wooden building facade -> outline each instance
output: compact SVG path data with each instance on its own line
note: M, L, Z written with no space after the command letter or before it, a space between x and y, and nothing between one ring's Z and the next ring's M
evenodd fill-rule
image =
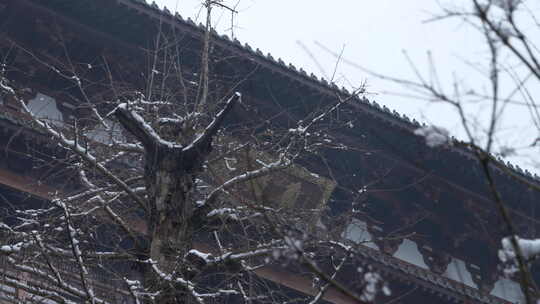
M358 252L365 260L364 266L373 267L391 282L392 296L399 303L517 303L522 297L517 283L502 276L497 255L501 239L506 236L503 223L492 200L476 158L472 152L453 146L429 147L414 133L421 125L366 99L357 99L340 111L340 119L349 123L334 132L341 143L352 148L337 155L332 149L325 152L337 184L327 202L330 217L338 218L346 212L356 214L343 227L342 237L351 242L362 243ZM52 72L46 62L72 70L92 81L84 90L91 96L99 96L112 87L100 68L105 66L120 79L113 85L117 89L135 84L144 87L149 69L148 50L155 48L156 38L164 32L181 48L183 68L197 72L204 28L142 0L0 0L0 55L10 77L27 90L29 105L41 116L61 124L86 111L82 105L85 98L66 76ZM316 107L332 103L336 96L350 96L349 92L249 46L213 33L214 74L221 82L214 84L226 90L225 83L236 84L248 104L256 105L254 111L270 117L283 109L296 118ZM59 176L53 176L39 163L28 159L28 150L50 157L63 151L47 142L47 137L31 127L17 105L7 97L0 101L0 191L4 200L32 206L43 204L65 179L61 170L53 171ZM501 169L494 168L496 183L514 218L523 237L538 237L539 218L535 206L539 195ZM311 293L309 284L287 273L263 269L261 276L300 292ZM507 164L506 168L511 174L540 185L536 176ZM326 298L331 303L352 303L337 293ZM306 165L311 172L324 176L329 173L316 165ZM0 291L12 294L25 293L5 287ZM249 120L249 113L238 113L236 119ZM343 189L364 189L354 195ZM404 237L387 238L393 235Z

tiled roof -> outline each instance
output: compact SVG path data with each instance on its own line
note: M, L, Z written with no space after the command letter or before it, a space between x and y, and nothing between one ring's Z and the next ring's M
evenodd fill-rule
M242 44L239 40L230 38L226 35L220 35L214 31L214 39L220 42L234 47L238 52L243 52L263 65L270 66L278 69L289 77L300 78L328 94L335 95L335 93L340 93L349 97L351 93L344 87L339 88L335 83L329 82L322 77L318 78L314 73L309 74L301 68L297 68L291 63L286 63L280 58L275 59L270 53L265 55L259 48L253 49L248 43ZM361 98L356 98L356 106L360 107L362 111L374 116L386 123L396 127L412 131L422 126L419 122L404 115L400 115L396 110L392 111L384 105L380 105L375 101L371 101L363 97ZM161 10L155 2L149 3L144 0L116 0L120 3L132 3L140 6L145 9L148 9L162 16L165 16L174 20L181 26L187 26L202 32L206 29L202 23L197 24L190 18L185 19L178 13L173 13L165 7ZM531 174L528 170L524 170L517 166L499 159L499 162L507 167L515 173L540 183L540 177L535 174ZM476 160L476 156L472 152L460 147L450 147L450 151L458 153L470 160ZM503 173L499 169L494 168L496 172Z
M214 42L221 43L233 48L237 51L242 52L246 55L267 67L271 67L279 69L288 76L302 79L321 89L325 90L333 95L337 92L346 95L352 94L344 87L339 88L335 83L329 82L323 77L318 77L312 73L308 74L304 69L298 68L290 63L286 63L280 58L275 58L269 53L265 54L258 48L253 48L247 43L243 44L236 38L232 39L225 34L221 35L214 31ZM179 13L172 13L166 7L162 9L154 2L150 4L143 0L116 0L122 4L134 4L160 15L173 20L180 26L187 26L201 33L205 32L205 27L202 23L197 24L189 17L184 19ZM415 119L411 120L405 115L400 115L397 111L392 111L385 106L380 106L377 102L369 100L365 98L358 98L358 102L367 106L387 119L392 120L400 126L409 129L415 129L421 125Z
M305 70L286 63L280 58L275 59L271 54L265 54L258 48L254 49L248 44L243 44L236 39L232 39L225 35L220 35L214 31L213 35L214 43L227 50L248 58L263 68L269 69L293 80L301 82L302 84L327 96L334 96L338 94L345 96L350 96L350 92L345 88L340 88L335 84L313 74L308 74ZM115 0L115 2L130 9L135 9L138 13L146 15L151 18L159 18L161 21L177 27L184 31L201 37L205 29L203 24L196 24L191 18L184 18L178 13L173 13L167 8L161 9L155 2L149 3L144 0ZM395 129L400 129L411 133L422 125L419 122L399 113L366 98L356 97L351 105L360 111L377 119L383 123ZM499 160L503 164L516 174L536 182L540 181L539 177L519 167ZM447 152L457 153L469 161L476 161L476 156L470 151L461 147L445 147ZM27 0L29 1L42 3L43 6L53 2L57 4L84 6L83 1L62 0ZM503 174L502 170L494 168L496 172Z

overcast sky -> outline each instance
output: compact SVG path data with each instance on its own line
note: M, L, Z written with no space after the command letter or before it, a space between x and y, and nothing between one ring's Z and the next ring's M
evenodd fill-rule
M294 65L320 76L331 78L341 86L356 87L366 82L371 93L369 98L420 121L445 127L458 137L463 137L459 120L450 107L395 95L390 93L411 93L403 89L378 79L359 69L349 62L380 73L396 77L414 78L414 74L404 55L405 51L419 70L426 74L429 70L427 52L431 53L441 81L450 85L454 76L477 92L486 89L486 74L472 68L469 64L481 62L487 58L487 51L481 35L459 20L425 22L442 11L436 0L370 0L364 1L342 0L325 1L319 0L225 0L225 4L236 7L238 12L232 21L235 25L231 31L231 13L225 10L215 10L213 21L219 32L235 37L241 41ZM537 134L531 131L528 113L524 108L511 109L501 125L501 139L497 145L522 147L530 143ZM160 6L166 6L172 11L177 11L185 18L189 17L198 22L204 22L204 13L199 0L156 0ZM514 157L509 159L525 168L533 169L532 157ZM474 105L470 110L470 116L479 117L488 114L487 105ZM343 49L343 60L339 61L324 48L340 53ZM440 1L444 3L467 3L467 0ZM535 155L539 151L530 149L522 152Z

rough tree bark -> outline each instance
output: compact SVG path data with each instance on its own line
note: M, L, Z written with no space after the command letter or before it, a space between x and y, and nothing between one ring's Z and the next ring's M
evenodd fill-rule
M168 273L187 273L186 265L178 262L182 260L193 247L193 236L194 230L204 219L194 217L197 206L193 193L196 177L201 171L202 165L212 150L212 140L227 115L242 96L236 92L226 103L224 107L201 133L197 134L187 146L166 141L153 131L136 112L129 109L129 105L125 104L117 107L113 113L123 127L143 144L145 153L144 176L147 192L147 202L149 213L149 230L152 236L148 255L152 262L156 263L159 269ZM180 303L177 291L159 298L159 303ZM180 132L185 135L192 132Z

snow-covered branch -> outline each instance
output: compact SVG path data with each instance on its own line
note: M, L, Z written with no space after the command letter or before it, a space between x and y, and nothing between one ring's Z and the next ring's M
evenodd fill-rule
M159 269L157 263L151 260L147 260L146 263L150 264L153 271L163 280L171 283L176 284L186 289L193 297L199 304L205 304L203 298L196 292L194 283L188 280L168 274Z
M123 127L140 141L147 150L155 149L156 146L160 145L172 148L182 148L182 145L162 139L152 126L146 122L142 116L138 114L135 110L131 109L128 103L121 103L110 113L115 116Z
M443 145L448 144L451 140L449 133L447 130L441 127L433 126L424 126L426 127L419 128L414 131L414 134L425 138L426 145L430 147L435 147Z
M26 273L30 275L30 277L36 277L32 281L32 286L31 286L20 279L16 276L12 276L8 273L3 273L6 278L3 282L7 282L8 285L26 290L26 288L36 288L36 290L29 290L30 293L46 297L48 295L52 295L57 299L63 299L58 303L74 303L67 299L75 297L80 298L87 298L87 293L86 292L71 284L70 284L64 280L58 281L55 276L53 276L46 272L43 267L32 266L19 263L14 258L8 258L7 261L13 270L22 273ZM95 296L93 298L95 304L108 304L109 302ZM47 282L56 282L56 284L47 284Z
M99 162L96 157L91 154L88 149L80 145L80 144L73 140L68 139L64 134L56 130L48 123L40 119L33 114L26 105L23 100L14 95L13 97L16 98L26 114L30 115L35 123L55 139L59 140L61 145L80 156L84 161L95 168L129 194L142 208L146 209L147 207L145 201L132 191L132 190L128 185Z
M511 240L511 237L506 237L501 240L502 248L499 252L499 257L502 262L509 264L510 268L505 269L510 273L517 272L518 270L516 266L517 264L516 259L517 255L514 247ZM518 245L521 250L521 255L525 260L529 261L537 259L540 255L540 239L525 239L515 236Z
M57 204L63 209L64 213L64 217L69 238L73 254L76 259L77 264L80 270L79 273L80 279L87 298L92 304L96 303L96 298L93 289L88 280L88 271L84 260L82 254L77 236L77 231L73 226L69 212L65 204L61 201L57 201Z
M200 205L200 207L209 206L213 206L215 201L220 193L225 192L229 189L235 185L278 171L286 168L291 165L291 161L284 158L282 158L277 161L269 164L264 164L261 168L251 171L246 172L240 175L234 177L230 179L224 183L220 186L214 189Z
M241 95L238 91L234 95L229 98L221 111L216 114L213 120L195 140L190 144L183 149L185 153L208 153L203 151L209 150L212 139L217 132L221 126L228 113L232 110L234 106L237 102L241 102Z

